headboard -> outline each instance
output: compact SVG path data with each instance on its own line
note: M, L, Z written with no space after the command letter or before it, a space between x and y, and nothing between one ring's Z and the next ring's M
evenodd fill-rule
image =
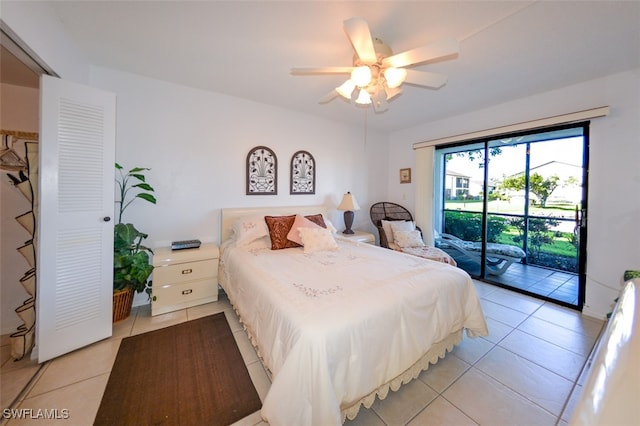
M225 208L221 209L221 243L230 238L232 231L232 225L240 218L244 216L259 215L269 215L273 216L299 214L306 215L316 214L320 213L327 217L328 209L325 205L314 205L310 206L283 206L255 207L233 208Z

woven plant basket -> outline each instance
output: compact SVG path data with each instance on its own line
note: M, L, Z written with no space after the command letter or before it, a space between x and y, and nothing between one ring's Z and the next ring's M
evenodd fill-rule
M126 288L126 289L115 291L113 294L113 317L112 322L115 323L119 321L123 320L129 317L131 311L134 293L132 288Z

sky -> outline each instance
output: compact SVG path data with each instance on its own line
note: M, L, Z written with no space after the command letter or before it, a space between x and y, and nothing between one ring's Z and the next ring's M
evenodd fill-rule
M578 166L582 165L583 153L583 140L582 136L563 139L532 143L531 152L530 167L533 168L552 161L556 161ZM490 157L489 173L491 178L500 178L504 176L509 176L524 171L525 167L525 152L526 144L511 146L503 146L501 155ZM473 181L482 182L484 171L479 160L471 161L466 157L458 157L454 155L452 159L447 162L447 169L470 176Z

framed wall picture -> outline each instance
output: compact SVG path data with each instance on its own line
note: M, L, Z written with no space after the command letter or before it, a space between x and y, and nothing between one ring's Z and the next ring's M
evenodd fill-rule
M316 166L314 157L309 152L301 150L292 155L290 173L290 194L294 195L299 194L315 194L315 184Z
M401 169L400 170L400 183L402 184L407 183L411 183L411 168L403 168Z
M246 195L277 195L277 158L274 152L269 148L265 146L257 146L249 151L246 160Z

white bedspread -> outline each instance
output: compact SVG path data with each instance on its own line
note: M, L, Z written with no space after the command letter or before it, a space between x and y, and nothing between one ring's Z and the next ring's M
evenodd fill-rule
M395 252L366 244L338 239L339 250L304 254L302 247L273 251L268 248L234 247L233 243L223 245L221 260L221 283L256 345L265 364L272 373L272 384L263 404L261 415L272 425L340 425L342 421L341 410L352 405L377 388L400 375L417 361L433 344L466 327L468 336L486 335L487 327L475 289L470 278L464 271L446 264Z

